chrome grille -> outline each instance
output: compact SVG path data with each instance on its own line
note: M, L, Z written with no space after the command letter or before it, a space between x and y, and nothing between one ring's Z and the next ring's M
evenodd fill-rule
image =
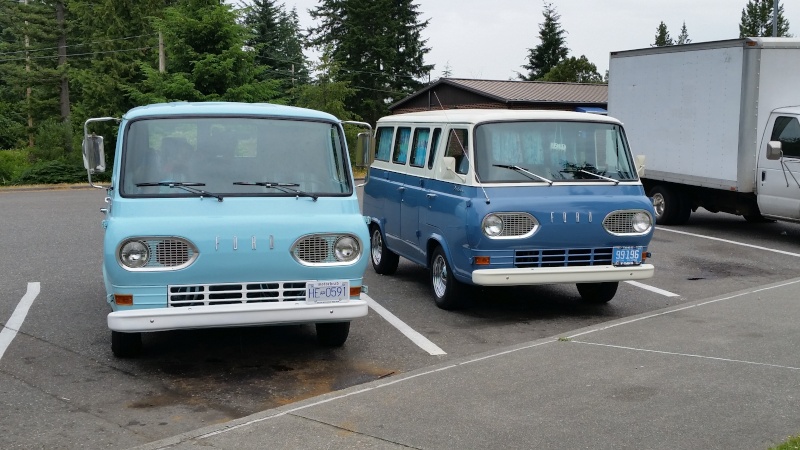
M198 252L196 248L189 242L183 239L170 237L171 238L145 238L140 240L145 243L148 247L151 257L147 264L142 268L147 269L173 269L187 266L196 259Z
M581 249L552 249L530 250L518 250L515 252L514 263L515 267L523 268L538 267L568 267L583 266L608 265L612 264L612 248L585 248Z
M331 251L337 236L320 236L317 235L305 237L296 243L293 250L295 257L302 261L310 263L316 263L331 262L336 261Z
M636 231L633 227L633 219L636 214L645 211L637 210L631 210L629 211L615 211L607 215L603 221L603 226L609 233L617 235L639 235L646 234Z
M503 220L503 228L501 233L498 237L519 237L531 234L535 229L538 224L531 214L523 213L515 213L494 213Z
M222 284L178 285L168 286L168 306L173 307L199 306L274 302L305 300L306 296L306 281L290 281L288 282L265 282Z

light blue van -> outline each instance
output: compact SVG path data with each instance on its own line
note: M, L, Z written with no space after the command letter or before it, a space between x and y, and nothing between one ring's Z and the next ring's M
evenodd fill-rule
M653 229L653 208L642 187L619 120L603 116L578 112L511 110L448 110L402 114L385 117L377 122L367 181L364 187L363 211L370 221L372 265L378 274L391 274L396 270L400 256L428 268L436 305L447 310L464 306L465 285L495 286L575 283L583 300L602 304L614 298L619 281L652 278L655 268L646 262Z
M367 303L360 298L369 240L367 227L356 197L342 123L329 114L311 110L266 104L212 103L170 103L134 108L120 119L104 118L88 120L85 127L84 160L90 176L105 169L101 137L89 133L89 124L107 120L120 121L111 185L107 187L103 272L110 312L107 320L112 336L112 352L119 357L134 356L142 350L141 332L196 328L314 323L320 344L339 347L347 340L351 320L367 315Z

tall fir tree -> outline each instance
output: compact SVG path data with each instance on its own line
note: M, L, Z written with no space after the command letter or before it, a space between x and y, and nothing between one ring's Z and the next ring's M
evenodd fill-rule
M419 20L420 13L414 0L321 0L319 6L309 11L313 19L318 20L320 24L309 29L309 45L320 49L331 46L331 59L339 68L341 81L348 81L356 93L346 101L348 109L365 120L372 123L387 113L389 105L420 88L423 84L420 80L428 77L433 66L424 63L424 57L429 51L421 34L429 22Z
M767 37L772 36L773 30L773 22L774 0L748 0L747 5L743 8L739 27L740 33L739 38L750 37ZM783 5L779 3L778 9L777 34L778 37L792 37L789 33L789 23L785 18L783 12Z
M669 46L674 45L674 41L670 36L667 27L663 21L657 26L657 32L655 38L655 42L650 46L656 47Z
M691 43L691 39L689 39L688 34L688 32L685 21L684 21L682 25L680 33L675 43L678 45L688 44Z
M539 25L539 36L540 44L534 47L529 49L528 64L521 66L528 71L527 75L522 74L518 74L519 79L529 81L540 80L554 67L567 58L569 50L566 46L566 40L565 35L567 32L561 28L559 21L560 17L552 3L545 3L543 12L544 22Z
M305 39L299 28L299 21L296 9L286 12L284 4L278 4L276 0L253 0L252 4L245 9L243 22L251 34L247 41L247 45L255 51L255 63L265 68L261 76L265 79L280 80L280 90L288 92L294 87L307 83L309 79L309 64L303 52L304 43Z
M54 3L39 0L31 0L25 3L17 2L0 2L0 26L2 33L0 44L0 99L11 111L1 113L5 120L15 121L10 125L16 136L21 126L25 127L28 147L34 147L35 141L36 127L50 118L57 122L60 110L58 102L61 76L64 69L59 69L57 52L59 36Z

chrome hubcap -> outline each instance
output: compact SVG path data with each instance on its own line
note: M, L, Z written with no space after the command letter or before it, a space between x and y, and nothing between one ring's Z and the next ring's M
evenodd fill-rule
M665 209L665 204L664 197L660 193L656 193L658 194L653 195L653 205L656 215L659 219L663 214Z
M371 240L371 254L373 261L376 265L380 264L382 256L382 238L379 230L376 229L373 233Z
M441 255L437 255L433 262L432 269L432 285L436 296L440 298L444 297L446 290L448 276L446 263L444 257Z

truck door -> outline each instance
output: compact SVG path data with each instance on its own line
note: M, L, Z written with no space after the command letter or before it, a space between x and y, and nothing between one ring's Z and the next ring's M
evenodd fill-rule
M766 137L770 139L762 139L757 174L758 194L757 198L759 209L763 215L795 219L800 219L800 122L797 115L782 114L778 113L772 115L769 120ZM783 157L778 160L771 160L767 158L767 145L769 141L780 141Z
M387 194L387 201L385 207L385 233L388 245L402 255L405 251L402 236L402 221L401 217L403 204L406 193L408 180L407 163L409 153L411 133L411 127L401 126L397 127L391 159L392 169L388 172L390 188Z

